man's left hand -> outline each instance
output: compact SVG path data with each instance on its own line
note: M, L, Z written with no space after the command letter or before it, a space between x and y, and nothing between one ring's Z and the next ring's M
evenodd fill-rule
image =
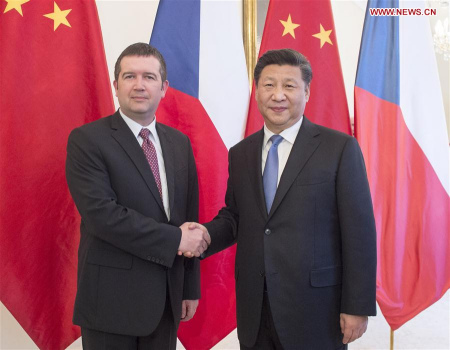
M181 321L186 322L184 321L188 321L193 318L194 315L198 306L199 300L184 300L183 299L182 304Z
M359 338L364 334L367 329L368 323L368 317L366 316L351 315L342 313L340 315L340 323L341 331L343 334L343 344L347 344Z

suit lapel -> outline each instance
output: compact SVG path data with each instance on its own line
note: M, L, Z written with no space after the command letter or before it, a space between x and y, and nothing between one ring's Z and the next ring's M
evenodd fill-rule
M112 136L121 146L130 158L142 176L156 201L164 213L164 208L162 202L153 174L146 158L140 146L132 132L120 115L121 114L117 111L111 120L111 128L113 129Z
M266 207L263 187L262 172L262 146L264 137L264 133L263 128L253 139L248 148L246 153L247 159L247 170L249 173L250 179L255 179L255 181L250 181L253 185L253 190L257 200L258 206L264 218L267 219L268 216Z
M320 144L320 139L317 137L320 133L316 126L303 116L303 121L291 151L287 162L281 177L277 191L269 215L269 220L278 207L288 191L308 160Z
M170 207L170 212L173 213L174 197L175 185L174 156L174 149L173 144L162 125L156 122L156 128L161 145L162 150L163 154L168 190L169 203Z

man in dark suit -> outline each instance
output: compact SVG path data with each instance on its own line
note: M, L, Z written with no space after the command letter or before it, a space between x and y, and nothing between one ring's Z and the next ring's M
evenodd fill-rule
M348 343L360 337L366 330L369 315L375 315L376 235L371 198L362 155L356 140L352 137L312 123L303 114L310 92L312 70L306 58L294 50L285 49L266 52L259 60L255 69L256 99L265 123L264 129L244 139L229 151L229 175L225 206L214 220L204 225L192 224L190 228L202 228L211 235L211 244L205 254L209 256L237 242L235 269L238 333L241 349L293 349L315 350L344 349Z
M87 349L175 349L177 328L180 320L189 320L194 314L200 297L199 264L198 259L185 259L176 252L192 251L199 256L207 247L209 236L200 230L189 230L184 222L198 220L198 186L195 162L189 139L178 131L155 121L155 112L168 87L165 62L161 54L148 44L140 43L128 46L116 62L114 85L120 108L115 114L75 129L70 135L67 148L66 176L70 191L81 216L81 232L78 269L78 285L74 313L74 323L81 326L83 347Z

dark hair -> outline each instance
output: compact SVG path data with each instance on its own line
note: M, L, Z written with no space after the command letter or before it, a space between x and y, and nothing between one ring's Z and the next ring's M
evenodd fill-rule
M271 50L266 52L259 58L254 70L254 80L256 85L257 85L261 75L262 70L267 66L273 64L280 65L289 65L301 68L302 78L307 88L312 80L312 69L310 63L306 57L300 53L294 50L290 49L281 49L279 50Z
M160 73L162 82L166 81L167 77L167 73L166 64L164 59L161 53L154 47L146 43L136 43L129 46L121 53L116 62L114 72L114 77L117 82L118 80L121 69L121 60L126 56L143 56L147 57L149 56L153 56L159 61L160 65Z

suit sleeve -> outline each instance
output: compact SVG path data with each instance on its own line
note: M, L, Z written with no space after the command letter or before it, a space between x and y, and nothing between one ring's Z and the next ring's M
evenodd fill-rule
M111 185L107 167L100 151L92 136L79 128L74 130L69 137L67 149L66 174L69 189L82 219L82 224L89 233L114 246L138 257L158 263L167 267L171 267L175 258L181 237L181 230L177 227L161 223L119 203L116 194Z
M200 290L200 261L196 258L190 258L192 259L185 258L184 265L185 269L183 295L183 300L199 300L201 295ZM189 159L188 163L189 169L189 195L187 213L187 220L190 222L198 222L199 204L199 196L198 179L195 161L193 154L192 148L189 141Z
M342 289L341 312L354 315L366 315L371 316L376 314L376 230L371 197L362 153L355 138L350 138L345 145L341 158L337 176L337 201L342 240L342 252L343 274Z
M231 147L229 154L229 174L225 199L225 206L220 210L218 215L210 222L203 225L207 228L211 238L211 244L206 252L205 257L207 257L227 248L236 242L238 229L239 220L238 209L236 205L233 184L233 169L232 156L234 149Z

